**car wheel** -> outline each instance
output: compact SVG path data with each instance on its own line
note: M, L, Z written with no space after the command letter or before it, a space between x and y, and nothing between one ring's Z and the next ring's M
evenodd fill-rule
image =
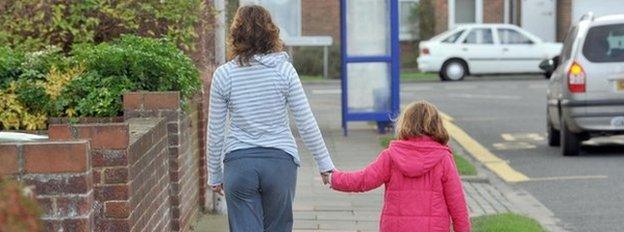
M548 117L548 114L547 116L547 133L548 145L552 147L556 147L560 146L560 131L555 129L552 124L552 123Z
M462 62L458 60L450 60L445 63L442 68L441 72L441 76L442 80L453 81L458 81L463 80L466 75L467 75L467 70L468 72L466 65Z
M547 73L543 73L545 79L550 79L552 75L552 72L545 72Z
M563 156L578 156L580 152L580 146L581 142L580 135L572 132L570 131L569 130L565 122L562 117L561 122L560 133L560 137L561 151Z

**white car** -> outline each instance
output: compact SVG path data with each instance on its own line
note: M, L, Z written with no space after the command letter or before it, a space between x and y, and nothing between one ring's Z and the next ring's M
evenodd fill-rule
M449 80L453 81L462 80L466 75L473 74L531 73L545 73L538 67L541 61L555 57L561 52L562 44L544 42L539 38L514 25L506 24L469 24L458 26L451 30L438 35L427 41L423 41L419 43L420 53L418 60L419 71L428 72L438 72L442 80Z

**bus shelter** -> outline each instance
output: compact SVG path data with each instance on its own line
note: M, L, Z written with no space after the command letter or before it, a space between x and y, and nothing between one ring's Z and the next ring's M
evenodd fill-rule
M384 133L386 129L398 115L400 108L399 83L400 68L398 0L341 0L340 10L341 20L341 77L342 99L342 126L345 136L348 131L348 122L355 121L376 121L379 133Z

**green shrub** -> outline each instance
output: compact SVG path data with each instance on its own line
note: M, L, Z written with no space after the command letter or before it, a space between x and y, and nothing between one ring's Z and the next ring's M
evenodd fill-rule
M120 87L112 93L122 89L154 91L161 91L180 90L183 99L189 99L201 89L201 82L198 71L191 60L173 44L164 39L152 39L133 36L122 36L122 38L111 43L103 43L98 45L86 44L74 47L73 52L75 62L85 64L87 70L98 73L101 77L116 77L120 79L126 79L133 84ZM124 80L118 83L126 83Z
M293 59L293 64L296 69L300 75L323 75L323 47L301 47L294 50ZM341 64L340 53L340 49L339 45L334 45L329 48L329 55L328 72L329 78L340 78L340 68Z
M432 0L425 0L421 1L420 0L417 10L419 26L419 39L423 40L427 40L435 35L435 24L436 24L433 5Z
M198 35L197 26L204 25L203 20L207 18L204 14L213 12L207 11L203 0L168 0L164 1L144 0L123 1L95 0L5 0L0 2L0 44L31 51L38 50L50 45L56 45L68 51L74 43L97 43L114 40L123 34L134 34L153 37L168 37L183 49L192 51Z
M0 231L41 231L42 229L39 218L41 214L41 210L34 199L33 196L28 193L21 184L13 180L1 178L0 181Z
M0 47L0 87L5 86L11 81L13 81L17 79L21 73L19 68L21 64L23 59L23 54L15 51L7 47Z
M128 35L111 42L107 42L96 45L92 44L75 45L68 57L57 48L49 47L44 50L25 54L23 58L15 54L10 48L0 48L0 74L6 83L0 86L0 127L7 129L45 129L47 117L66 117L87 116L106 117L122 115L122 96L124 92L141 90L148 91L181 91L182 106L188 106L187 101L200 91L202 86L198 70L190 59L168 39L154 39ZM11 57L16 57L14 62Z

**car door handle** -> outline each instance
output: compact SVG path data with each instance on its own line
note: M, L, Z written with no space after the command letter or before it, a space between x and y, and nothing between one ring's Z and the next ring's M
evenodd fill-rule
M462 51L468 51L468 48L464 47L463 46Z
M508 52L510 50L507 48L503 48L503 50L502 48L503 52Z

